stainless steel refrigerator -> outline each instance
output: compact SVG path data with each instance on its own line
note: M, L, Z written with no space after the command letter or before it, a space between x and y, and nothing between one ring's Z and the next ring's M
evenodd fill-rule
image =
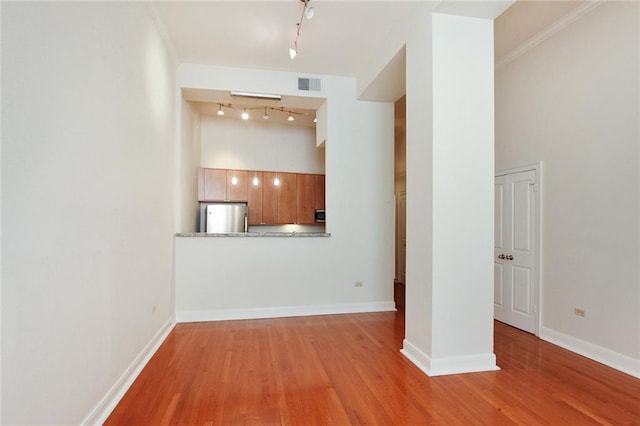
M247 232L247 220L248 208L247 203L200 203L200 210L201 217L200 224L200 229L207 233L224 233Z

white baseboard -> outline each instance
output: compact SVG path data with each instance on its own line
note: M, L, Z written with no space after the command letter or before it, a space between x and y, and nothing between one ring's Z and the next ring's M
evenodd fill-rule
M119 402L145 366L174 327L176 323L173 317L167 320L149 342L142 350L126 370L101 400L80 424L84 425L102 425Z
M395 304L392 300L388 302L356 303L350 304L314 305L276 307L233 309L226 309L199 311L180 311L176 312L176 320L178 323L231 320L272 318L306 316L340 314L374 312L391 311L396 311Z
M591 343L549 328L540 327L539 337L544 340L576 353L640 379L640 359L635 359L631 357Z
M496 371L500 369L496 364L496 358L493 353L432 359L426 354L406 339L404 339L401 353L406 357L426 374L431 377L436 376L477 372L488 371Z

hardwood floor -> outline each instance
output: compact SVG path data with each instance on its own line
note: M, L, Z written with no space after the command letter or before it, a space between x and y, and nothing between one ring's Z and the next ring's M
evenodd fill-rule
M404 336L403 312L380 313L178 324L165 341L108 419L106 425L336 425L363 424L388 425L431 424L524 424L528 425L549 424L640 424L640 380L540 340L534 336L495 322L495 351L501 371L434 377L426 376L399 352Z

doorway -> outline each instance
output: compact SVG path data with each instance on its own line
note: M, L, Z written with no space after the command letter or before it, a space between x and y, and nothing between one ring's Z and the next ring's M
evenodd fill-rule
M541 163L497 173L495 179L494 276L494 318L500 321L538 336L539 329L540 295L540 237Z

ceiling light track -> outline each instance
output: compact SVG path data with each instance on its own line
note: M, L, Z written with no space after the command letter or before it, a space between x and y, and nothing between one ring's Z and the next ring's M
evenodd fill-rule
M247 107L243 106L235 107L232 104L218 103L219 107L217 114L219 116L224 116L225 112L223 108L234 110L235 109L242 109L241 118L244 120L248 120L250 116L248 111L253 110L264 110L264 114L262 116L263 120L267 120L271 117L268 113L269 110L279 112L283 114L287 114L287 121L291 122L295 120L295 115L309 115L307 113L289 110L282 107L269 107L265 106Z
M310 0L299 0L304 3L304 6L299 20L296 24L296 36L294 42L294 46L291 48L289 48L289 55L292 60L297 56L298 52L298 42L302 25L305 15L308 20L313 18L315 12L313 7L309 5Z

